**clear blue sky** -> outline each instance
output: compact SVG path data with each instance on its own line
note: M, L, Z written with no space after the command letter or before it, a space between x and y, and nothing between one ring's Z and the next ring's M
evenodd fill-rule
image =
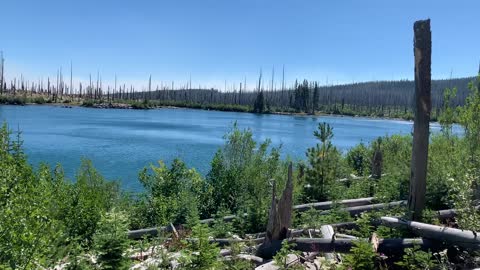
M206 84L223 88L225 79L229 85L241 82L245 76L252 87L262 67L267 81L271 76L271 69L275 66L276 80L280 81L281 68L285 65L287 81L304 78L332 83L413 78L413 22L418 19L431 18L433 45L432 74L434 78L462 77L475 75L480 61L480 1L415 0L389 1L385 0L345 1L295 0L182 0L160 1L85 0L79 1L57 0L0 0L0 49L5 53L7 77L24 76L35 80L49 76L53 77L61 66L67 75L72 60L75 80L83 80L100 71L104 81L112 81L116 73L121 82L146 85L150 74L155 84L165 81L187 82L191 74L193 85Z

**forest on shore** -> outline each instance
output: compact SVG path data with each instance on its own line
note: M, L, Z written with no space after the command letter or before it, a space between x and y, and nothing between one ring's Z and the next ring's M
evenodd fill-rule
M255 267L256 243L242 240L267 230L272 199L288 188L290 178L293 182L292 203L296 205L316 202L331 202L329 210L319 210L312 206L305 211L293 210L291 228L314 234L324 225L346 223L353 225L339 232L351 237L351 249L342 255L341 263L322 261L322 269L466 269L480 266L477 250L454 244L413 245L400 254L377 252L370 238L372 234L381 239L412 238L413 232L400 228L392 228L377 221L384 216L402 217L408 215L404 200L408 197L412 146L412 135L393 135L380 138L368 144L360 143L343 155L331 142L336 130L322 122L313 135L319 142L306 150L305 160L295 162L289 178L289 160L280 159L281 147L271 145L270 141L255 142L251 130L241 130L235 126L225 136L225 143L210 162L211 168L205 177L178 159L168 165L162 162L148 166L139 172L138 179L143 186L143 192L134 193L122 190L118 183L104 179L91 162L84 160L74 179L65 178L61 165L51 167L45 164L34 170L23 150L21 135L11 133L6 123L0 130L0 255L0 268L5 269L128 269L167 269L251 269ZM477 209L480 190L480 77L468 82L468 92L464 103L458 104L458 93L464 92L450 87L443 92L438 118L443 131L430 137L425 208L422 222L480 232L480 214ZM278 269L298 269L299 265L287 263L291 254L302 256L295 245L284 240L281 250L272 258ZM354 212L343 206L344 199L366 198L378 204L398 203L374 211ZM169 225L172 230L132 239L132 231L145 228L162 228ZM309 83L302 83L286 95L277 94L281 103L300 89L312 89ZM228 239L230 254L224 258L219 242L214 239ZM451 132L454 121L464 128L464 134L460 136ZM454 214L446 219L439 216L439 210L455 209ZM391 88L407 89L410 82L390 83ZM102 98L116 99L120 93L101 93ZM372 91L381 82L357 86ZM230 95L206 90L192 93L216 93L223 98ZM364 105L379 109L380 105L364 100ZM399 106L403 107L410 102L406 97ZM273 100L274 94L264 96L265 100ZM378 93L390 93L378 86ZM344 105L352 106L351 101L346 99ZM341 101L327 103L340 106ZM147 264L143 254L148 254L149 260Z
M12 79L8 84L4 77L3 54L0 60L0 104L13 104L17 105L54 103L69 106L74 104L86 107L148 109L168 106L212 110L261 113L308 114L328 114L409 119L413 119L412 109L414 89L414 81L409 80L364 82L336 85L322 85L316 81L296 81L291 85L285 85L283 71L281 85L277 86L273 69L271 81L266 81L261 70L255 86L247 87L246 81L220 89L193 87L191 80L182 85L163 83L159 85L152 85L152 77L148 78L147 87L140 89L122 83L116 79L113 86L103 84L99 73L94 81L91 75L88 84L73 85L73 73L71 67L69 79L64 76L60 68L54 81L49 78L45 81L29 81L23 77ZM432 80L432 107L431 120L436 122L443 109L445 88L456 89L456 95L450 102L456 106L462 106L469 93L468 84L474 77L438 80Z

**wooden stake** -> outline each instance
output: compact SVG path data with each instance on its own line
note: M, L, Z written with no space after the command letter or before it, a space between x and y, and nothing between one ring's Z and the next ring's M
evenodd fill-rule
M415 104L414 108L415 112L413 142L411 166L410 189L408 203L410 218L417 221L421 218L423 209L425 205L426 179L427 173L429 130L429 125L431 106L431 42L430 19L415 22L414 27L415 83Z

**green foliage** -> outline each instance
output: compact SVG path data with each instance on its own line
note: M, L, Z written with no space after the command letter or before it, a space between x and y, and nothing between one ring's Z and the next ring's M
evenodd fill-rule
M432 269L436 269L437 263L433 257L431 252L427 252L420 250L420 246L415 246L412 248L406 248L403 256L403 260L394 264L400 266L404 269L410 270L423 269L427 270Z
M470 162L474 164L479 169L480 160L478 155L480 148L480 91L478 88L477 83L473 82L469 83L470 94L466 100L466 104L460 109L459 118L460 124L464 127L465 133L465 138L468 145L468 151L470 158ZM480 76L476 79L480 82Z
M350 251L350 253L344 256L344 266L348 268L362 270L370 270L375 268L375 262L376 254L373 249L373 246L368 242L364 240L353 241L353 246Z
M216 216L211 229L212 229L212 233L215 238L227 238L231 236L233 231L233 226L231 222L225 222L224 217L228 215L228 213L225 209L221 209L217 215Z
M400 216L405 213L399 209L387 209L387 210L372 212L365 212L361 214L355 221L355 222L358 227L358 229L352 231L351 233L356 236L363 238L367 238L371 237L373 233L376 233L378 237L383 238L402 238L406 236L404 229L390 228L382 225L374 226L374 224L378 224L380 217L385 216Z
M451 194L450 192L450 197L453 202L454 206L457 210L457 214L456 219L458 224L461 229L465 229L477 231L480 231L480 215L478 211L474 206L473 197L474 190L471 188L475 180L472 172L470 172L462 179L457 180L452 178L449 179Z
M6 96L0 95L0 104L17 105L24 105L27 103L27 99L25 97L11 96Z
M457 88L453 88L453 89L448 88L444 90L443 106L443 110L439 117L438 116L438 120L442 128L442 132L447 138L451 136L452 136L453 132L452 130L453 124L456 120L456 110L452 106L453 99L454 99L457 93Z
M253 140L253 136L250 130L241 131L235 124L233 130L225 136L226 143L222 148L218 150L213 159L211 165L211 169L207 176L207 180L213 189L212 194L213 203L211 205L211 209L207 213L217 213L220 207L224 207L230 212L235 213L240 211L247 212L248 216L250 229L259 229L260 224L263 228L265 219L268 214L269 198L271 198L271 188L270 184L272 179L276 179L281 187L285 181L286 175L286 166L280 159L279 149L271 148L269 139L259 145Z
M45 104L47 101L42 97L36 97L33 99L33 103L38 104Z
M362 143L361 143L349 150L346 156L347 164L352 168L355 175L359 176L368 175L371 165L371 154L367 147Z
M107 182L98 172L93 166L91 162L87 160L83 160L80 169L77 174L76 181L74 184L65 187L66 194L60 207L57 218L64 221L66 232L69 238L73 240L78 239L89 246L98 224L101 219L103 213L109 210L115 203L118 198L118 184L114 182Z
M113 209L105 214L100 221L98 225L98 228L95 233L93 239L95 250L97 254L97 263L100 265L101 269L128 269L130 260L125 254L129 246L129 242L127 236L127 228L128 224L126 215Z
M22 143L18 134L16 141L12 141L8 128L5 123L0 129L0 244L0 263L13 269L28 269L48 265L56 260L60 251L57 246L61 240L63 226L49 215L50 209L55 207L49 199L56 195L48 188L48 180L40 177L34 173L31 167L27 162L21 147Z
M209 234L208 227L203 224L198 224L192 228L192 237L194 240L189 243L183 255L182 266L186 269L202 270L217 269L217 267L220 267L220 262L217 260L219 255L220 249L214 243L210 243L209 238Z
M175 159L169 169L163 162L159 162L159 167L152 165L149 172L146 168L140 173L139 178L145 189L145 192L134 205L131 215L135 222L132 226L139 227L152 226L170 224L168 223L181 224L189 223L193 226L199 218L199 212L203 211L210 197L211 190L207 184L196 170L187 168L185 164L180 159Z
M212 227L212 235L216 237L229 237L233 234L264 231L267 220L273 181L278 185L277 194L284 189L288 164L280 159L280 148L271 148L270 141L256 143L250 130L239 130L236 125L225 137L225 145L217 151L206 179L179 160L174 160L169 167L163 163L142 171L139 176L144 192L125 195L120 192L118 184L106 181L94 168L90 161L83 161L74 182L66 179L60 165L52 169L42 164L36 171L29 165L23 152L20 135L13 139L5 124L0 130L0 243L0 265L5 268L36 268L49 267L68 260L68 269L90 269L99 267L117 269L126 267L125 253L128 246L125 230L170 224L186 224L186 234L191 227L196 241L171 243L170 247L186 251L179 260L185 269L248 269L252 265L233 256L230 261L219 262L218 247L209 242L210 233L205 225L199 225L199 219L217 215ZM352 174L366 176L371 173L373 153L380 148L378 143L360 144L343 155L332 145L333 129L323 122L314 134L320 143L307 150L307 160L299 162L294 173L295 185L294 202L334 200L372 196L383 202L406 199L409 189L410 167L412 137L396 135L381 138L381 151L383 159L382 177L378 179L365 179L340 182L335 180ZM424 212L424 222L439 223L434 211L447 208L457 208L456 222L461 229L480 230L480 215L474 207L480 196L480 94L476 83L471 83L471 92L463 108L453 108L456 89L446 90L442 113L439 117L443 132L430 136L426 201L429 211ZM371 225L382 215L401 216L406 210L401 208L361 214L356 220L359 229L350 233L365 238L375 233L381 238L395 238L408 236L404 230ZM295 216L294 225L305 228L317 228L322 225L353 220L350 214L337 205L327 214L312 209ZM368 242L358 241L346 257L343 266L355 269L371 269L375 267L375 253ZM431 253L412 248L396 266L411 269L436 267ZM307 111L320 106L310 99L310 93L301 85L298 92L298 109ZM285 268L285 257L292 252L286 240L281 251L276 257L279 266ZM465 136L456 136L452 130L453 123L458 120L465 129ZM340 112L355 112L348 104L332 105L331 109ZM228 214L237 215L232 224L220 218ZM145 107L160 106L160 102L148 101L139 104ZM94 265L91 259L93 253L98 254L98 264ZM196 104L201 108L212 105Z
M314 135L321 143L307 150L307 156L309 165L306 169L306 181L309 186L305 193L308 199L316 201L323 201L334 198L332 193L333 187L337 184L333 182L339 178L341 171L340 167L341 161L341 156L339 151L333 145L331 141L333 137L333 129L328 123L320 123L317 131L314 132Z
M278 266L280 270L295 269L302 269L304 268L298 265L293 265L289 264L288 259L288 255L292 254L293 255L299 256L300 252L292 250L293 245L291 244L286 240L285 239L282 243L282 247L281 248L273 258L276 266Z
M263 91L259 91L259 92L257 95L256 99L254 103L253 110L256 113L263 113L265 109L265 100Z
M223 261L222 269L229 270L247 270L254 269L255 267L254 263L250 261L239 258L238 256L245 247L245 245L243 244L237 243L233 243L230 245L231 253L231 259Z
M85 99L87 100L83 100L81 106L88 107L93 107L95 105L95 101L90 99Z
M314 229L318 228L323 225L330 224L345 222L348 222L353 220L349 213L339 206L335 206L330 210L329 214L321 214L321 211L316 210L312 208L300 214L299 218L295 219L296 226L301 227L307 229Z

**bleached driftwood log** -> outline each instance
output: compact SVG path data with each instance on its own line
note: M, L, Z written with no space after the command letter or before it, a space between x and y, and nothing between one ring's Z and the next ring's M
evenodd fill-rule
M480 249L480 236L474 231L467 230L463 230L452 228L428 224L419 222L402 220L398 218L388 217L382 217L381 220L384 225L390 227L398 227L407 228L415 234L422 237L432 239L437 241L459 246L467 249L478 250Z

